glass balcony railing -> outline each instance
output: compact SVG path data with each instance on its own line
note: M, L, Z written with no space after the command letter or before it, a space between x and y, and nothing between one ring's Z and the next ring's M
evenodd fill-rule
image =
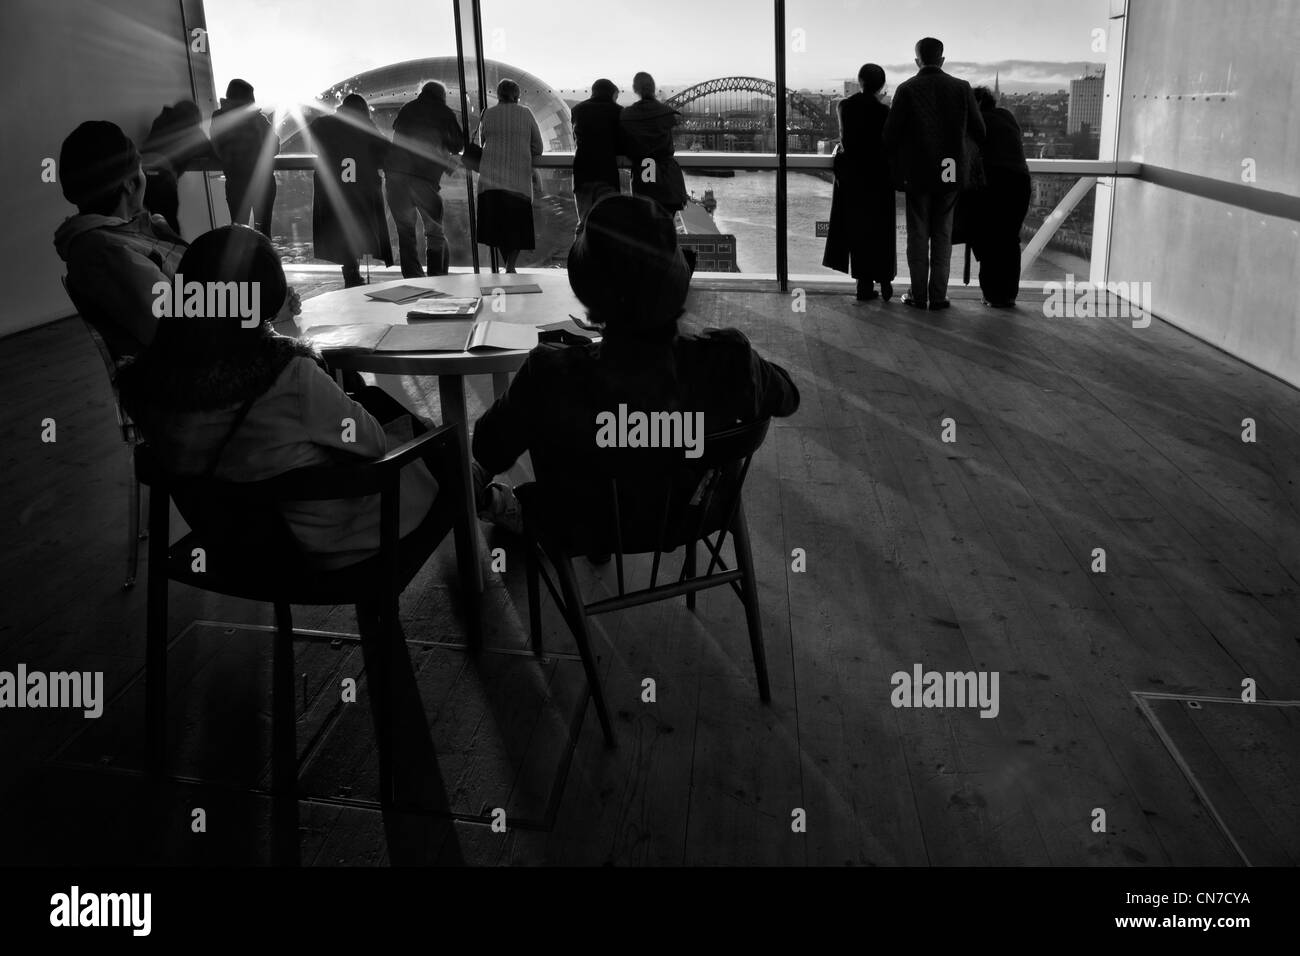
M693 152L678 154L691 200L678 219L682 243L696 249L701 277L776 281L777 244L785 243L790 281L849 282L849 277L821 266L833 187L830 154L787 155L786 230L778 235L777 198L778 157L774 154ZM1032 186L1030 209L1020 238L1031 259L1021 281L1031 283L1087 277L1090 270L1095 184L1099 178L1137 175L1138 164L1074 160L1031 160ZM571 152L552 152L538 159L534 215L537 249L520 257L520 267L563 268L577 221L571 186ZM287 265L327 265L315 257L312 245L313 156L287 153L276 158L278 186L271 236ZM468 202L463 172L444 179L445 224L454 268L470 268L472 263ZM904 205L901 193L896 204L898 275L905 282L907 273ZM953 283L960 283L965 263L965 246L954 249ZM214 202L225 199L220 172L209 170ZM395 258L399 252L392 218L387 219ZM479 247L480 267L488 268L490 250ZM630 170L623 171L623 190L630 192ZM972 265L972 284L979 266Z

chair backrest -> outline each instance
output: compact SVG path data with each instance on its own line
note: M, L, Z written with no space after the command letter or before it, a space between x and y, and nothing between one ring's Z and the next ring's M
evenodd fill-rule
M276 573L301 564L304 556L278 505L279 501L266 482L243 484L204 478L180 478L169 473L149 443L140 442L134 448L135 472L141 484L151 488L151 493L161 500L172 499L182 517L210 554L227 556L250 573ZM169 541L169 527L151 527L150 534Z
M538 464L535 510L540 530L550 544L570 554L610 553L618 556L622 590L621 557L626 554L655 553L655 575L661 555L728 528L737 509L752 457L767 436L769 418L705 435L699 458L686 458L684 449L645 448L607 449L591 458L588 489L595 490L588 500L575 501L571 491Z
M117 373L119 365L99 328L89 315L87 310L72 291L66 276L62 276L61 280L66 294L81 318L86 329L97 349L107 372L113 395L115 412L123 441L129 444L137 442L139 438L138 430L131 418L122 405L117 384Z
M224 556L223 566L239 566L241 574L308 575L314 562L297 541L282 510L287 502L346 500L382 496L381 512L392 505L391 526L381 522L381 547L397 547L400 468L417 458L429 466L440 486L439 494L458 494L460 426L445 425L374 462L358 457L354 462L308 466L255 482L237 482L205 477L180 477L171 473L153 447L145 441L134 446L134 460L137 479L151 490L151 503L162 502L161 508L151 508L150 534L169 542L167 499L172 502L210 555Z

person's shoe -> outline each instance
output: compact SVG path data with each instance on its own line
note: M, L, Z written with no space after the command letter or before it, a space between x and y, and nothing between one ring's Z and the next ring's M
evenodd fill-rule
M856 295L856 300L864 302L878 299L879 295L874 289L872 283L864 283L860 282L857 286Z
M927 308L927 304L926 300L916 298L912 292L908 292L903 295L902 300L903 304L909 307L923 310Z
M487 503L478 512L479 517L514 534L523 536L523 526L521 506L511 486L494 481L488 484L486 491Z
M894 292L891 282L881 282L880 287L881 285L880 295L885 302L889 302L893 297Z
M985 300L984 305L990 308L1006 310L1016 308L1016 303L1014 300L1008 301L995 301Z
M938 300L930 303L929 308L930 311L939 311L949 309L951 305L950 300L946 299Z

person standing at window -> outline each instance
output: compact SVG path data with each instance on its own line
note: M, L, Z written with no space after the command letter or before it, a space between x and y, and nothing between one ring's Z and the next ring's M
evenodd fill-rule
M520 251L535 249L533 210L533 160L544 151L539 127L531 111L519 102L521 89L513 79L502 79L497 88L498 103L484 112L479 128L483 152L479 172L479 190L477 204L479 242L497 248L504 261L506 273L515 273Z
M578 219L576 232L580 234L592 207L604 197L620 193L620 184L618 164L620 116L621 112L617 99L620 91L612 81L601 78L592 85L590 98L576 105L571 112L576 148L573 169L573 189Z
M823 265L841 272L850 272L857 281L857 301L868 301L882 296L888 302L893 296L892 282L897 267L895 194L883 143L883 129L890 110L884 103L885 71L876 64L865 64L858 73L860 92L836 104L841 134L841 150L835 156L835 180L829 228ZM876 282L881 286L879 296L873 287Z
M950 307L947 293L951 264L953 221L958 194L969 187L976 147L985 139L985 127L969 83L943 72L944 46L937 38L925 37L915 47L918 74L899 85L883 131L885 145L894 164L895 173L906 196L907 224L907 258L913 287L903 298L903 303L913 308L938 310Z
M417 98L403 106L394 120L393 143L385 167L387 199L397 228L400 262L403 278L423 277L417 242L417 226L423 222L428 276L445 275L449 270L450 254L443 225L444 207L440 192L441 177L452 165L450 156L461 152L464 145L463 133L454 112L447 104L447 91L442 83L431 81L423 85Z
M996 308L1014 309L1019 290L1021 250L1020 236L1031 198L1031 180L1024 153L1021 127L1011 112L997 106L997 98L986 86L973 90L988 132L981 152L985 181L985 187L970 194L975 199L974 232L971 242L972 252L980 263L979 282L986 305Z
M212 117L212 145L222 164L226 182L227 203L232 223L247 224L251 211L256 229L270 239L273 209L277 188L273 163L281 145L269 122L256 106L253 86L240 78L228 83L226 95Z
M341 103L336 113L318 117L307 128L307 141L317 156L313 200L313 249L316 258L341 263L346 288L363 284L357 260L367 254L375 256L391 267L392 254L381 188L380 172L388 144L371 119L369 106L359 94L349 94Z
M673 129L680 123L680 113L656 99L655 79L649 73L640 72L634 76L633 89L639 98L636 103L623 108L620 118L623 152L632 162L632 185L634 195L650 197L671 215L686 207L687 195L683 172L674 157Z

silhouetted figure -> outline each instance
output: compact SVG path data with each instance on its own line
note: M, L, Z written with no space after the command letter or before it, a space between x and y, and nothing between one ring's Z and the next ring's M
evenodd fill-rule
M913 288L902 299L908 306L938 310L949 307L947 292L951 261L953 215L958 193L968 187L973 151L968 142L982 143L986 131L969 83L946 74L941 68L944 61L942 42L929 36L916 43L918 74L898 86L883 132L885 145L894 167L896 185L906 192L907 228L907 256Z
M609 491L602 481L593 478L590 463L597 451L595 422L598 412L625 404L631 409L651 412L686 411L703 413L706 433L771 416L791 416L799 406L799 392L785 369L760 357L743 334L736 329L712 329L696 334L680 334L677 323L689 292L690 270L680 250L674 223L661 207L644 197L613 196L596 205L568 257L568 277L575 295L587 307L589 320L603 328L603 342L578 345L543 344L534 348L506 391L475 424L472 445L480 507L486 507L486 479L506 471L528 450L536 473L567 488L572 506L564 515L575 533L586 524L605 521L605 513L589 505Z
M363 284L357 260L364 255L373 255L391 267L392 251L384 209L380 172L385 160L388 144L373 122L368 105L359 94L349 94L342 102L335 114L318 117L307 127L307 141L318 158L315 174L313 201L313 249L316 258L341 263L346 288Z
M885 71L876 64L865 64L858 73L860 92L837 103L842 150L835 158L835 183L823 265L841 272L850 272L857 281L857 299L864 302L878 297L873 284L879 282L884 300L891 300L897 261L896 238L896 197L883 140L883 129L890 109L883 103Z
M385 167L387 200L396 225L401 269L404 277L419 277L425 274L421 268L416 227L423 225L428 276L444 275L449 271L450 253L443 224L445 212L440 190L442 175L452 167L451 155L459 154L464 146L464 136L455 114L447 104L447 91L443 84L433 81L424 84L416 99L404 105L395 117L393 143Z
M147 179L144 203L150 212L164 216L173 231L180 234L178 181L191 163L214 156L211 143L202 127L202 115L198 106L190 100L180 100L173 106L165 106L152 125L142 148L142 162Z
M686 205L687 195L683 172L674 157L673 129L680 123L680 112L656 100L656 85L652 76L644 71L634 76L633 89L639 98L637 102L623 108L620 118L623 152L632 162L632 187L635 195L651 198L670 214L680 211Z
M223 314L161 318L153 344L119 375L123 402L169 473L179 476L206 476L233 482L259 481L303 467L384 456L392 443L383 426L407 415L398 403L373 387L354 401L324 369L320 358L306 342L275 334L270 321L286 306L288 291L278 254L266 237L242 225L218 228L195 239L178 267L187 282L256 285L256 304L262 321L249 326L242 315ZM281 511L306 560L322 570L342 568L372 556L379 547L380 510L377 496L358 499L285 502ZM433 477L422 464L401 471L399 533L407 535L427 518L438 488ZM415 432L414 423L403 423L398 431ZM339 426L349 419L356 427L350 431Z
M497 87L498 103L483 113L479 128L483 152L479 172L479 190L477 204L479 242L497 248L502 256L506 273L514 273L520 251L535 249L533 210L533 159L543 153L543 143L538 125L531 111L519 102L520 88L512 79L502 79Z
M80 124L63 142L58 159L59 180L64 196L78 208L78 214L66 219L56 230L54 241L59 257L66 262L68 289L84 318L99 330L115 360L136 355L153 341L158 321L153 312L154 286L158 281L172 282L187 245L160 215L152 215L145 209L146 177L135 145L113 122L93 121Z
M1024 153L1021 128L1011 111L998 107L995 95L984 86L974 90L987 131L981 152L985 186L962 196L962 204L971 201L971 250L980 263L979 281L986 305L999 308L1014 308L1019 291L1021 254L1020 236L1031 198L1031 179Z
M222 164L226 182L226 197L232 223L247 224L251 212L256 229L270 238L276 187L274 160L281 145L268 120L256 107L253 87L243 79L231 80L220 106L213 114L211 125L212 145Z
M617 102L619 90L611 80L601 78L592 85L590 98L576 105L571 112L576 147L573 168L573 190L578 219L577 229L580 233L592 207L603 198L620 193L620 175L618 165L621 108Z

